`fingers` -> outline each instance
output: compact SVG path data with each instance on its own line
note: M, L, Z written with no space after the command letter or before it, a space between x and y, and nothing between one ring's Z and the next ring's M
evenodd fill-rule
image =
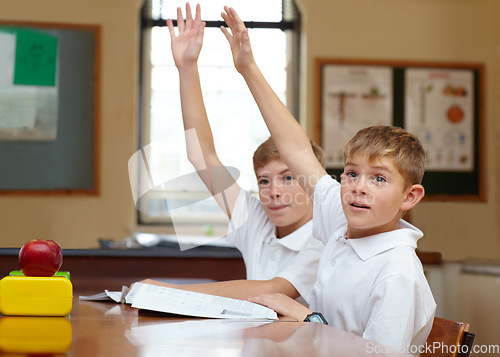
M200 35L202 39L203 37L203 35L204 29L206 25L206 23L205 22L201 22L200 26L198 26L198 30L197 34L199 37Z
M170 37L171 39L175 38L175 35L173 23L171 19L167 19L167 26L169 30Z
M228 41L231 42L231 40L232 36L224 26L221 26L220 28L223 33Z
M232 17L231 19L228 15L229 9L227 6L224 6L224 8L225 12L221 12L221 15L223 19L226 23L229 28L232 28L233 26Z
M200 4L197 4L196 7L196 13L195 22L201 22L201 8Z
M184 27L185 27L184 21L182 15L182 11L180 7L178 7L177 10L177 26L180 32L184 31Z
M201 7L198 3L196 7L196 13L193 21L192 11L189 3L186 3L186 19L183 18L182 14L182 10L179 6L177 9L177 25L179 32L179 34L190 29L195 28L199 31L204 29L205 23L201 21ZM171 38L175 37L174 36L174 30L173 23L170 19L166 21L169 29Z
M189 4L190 3L186 3L186 28L188 28L188 29L192 27L193 20L192 15L191 8Z
M243 21L240 18L234 9L227 6L225 6L224 9L226 13L224 14L223 12L223 17L226 22L231 29L233 33L235 35L235 31L239 33L243 32L246 28Z
M242 33L247 30L243 22L239 17L234 9L224 5L225 12L221 12L221 15L227 26L231 30L231 34L225 26L221 26L221 30L229 42L234 38L238 41Z

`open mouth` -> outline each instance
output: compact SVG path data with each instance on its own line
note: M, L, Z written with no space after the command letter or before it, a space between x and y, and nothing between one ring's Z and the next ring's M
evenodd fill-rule
M361 203L355 202L353 202L349 204L351 206L357 208L366 209L370 209L370 207Z

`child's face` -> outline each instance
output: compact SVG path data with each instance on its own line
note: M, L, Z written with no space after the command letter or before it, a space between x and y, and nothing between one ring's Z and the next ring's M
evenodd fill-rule
M281 159L273 159L265 165L257 170L257 179L258 183L260 200L265 212L269 218L277 227L277 233L278 237L284 237L299 228L312 218L312 203L287 166Z
M347 238L358 238L393 230L398 228L398 222L402 212L401 208L411 188L406 188L404 179L390 158L380 158L373 162L369 161L366 155L356 155L346 161L341 179L341 193L343 209L348 222Z

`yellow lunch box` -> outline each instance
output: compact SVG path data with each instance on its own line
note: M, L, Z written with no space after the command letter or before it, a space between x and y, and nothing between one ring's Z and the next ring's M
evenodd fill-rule
M29 316L66 316L71 312L73 299L73 287L71 281L65 277L60 276L46 277L8 276L0 280L0 313L4 315Z

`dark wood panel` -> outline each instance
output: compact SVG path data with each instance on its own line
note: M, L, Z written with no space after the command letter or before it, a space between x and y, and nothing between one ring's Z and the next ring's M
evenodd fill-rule
M75 292L91 291L108 289L113 290L120 290L122 285L127 285L145 278L172 278L195 279L210 279L220 281L225 280L244 279L246 275L244 263L241 258L215 258L193 257L125 257L93 256L65 256L61 270L70 272ZM8 275L10 271L18 269L17 255L5 255L0 257L0 273L2 277Z

